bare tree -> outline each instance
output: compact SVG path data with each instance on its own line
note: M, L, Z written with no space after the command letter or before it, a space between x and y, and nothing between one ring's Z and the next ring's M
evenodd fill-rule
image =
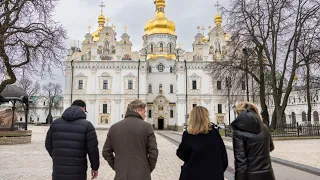
M36 115L36 108L37 102L34 100L38 99L33 97L40 94L41 87L39 82L34 82L31 80L24 78L19 81L18 81L17 85L23 89L28 95L30 103L29 104L29 110L32 110ZM21 106L17 105L17 110L24 111L26 110L25 104L21 104L19 105Z
M60 84L55 84L50 82L42 87L42 91L43 95L46 100L46 107L48 111L48 115L45 122L51 124L53 120L52 114L52 110L53 108L58 109L60 105L62 98L62 89Z
M320 52L319 48L311 51L306 51L303 57L298 49L304 42L304 38L310 38L319 39L319 36L311 37L303 35L309 33L310 26L317 31L319 31L320 26L318 21L320 17L320 1L316 0L232 0L231 8L225 12L228 16L228 28L234 37L233 46L230 53L233 61L228 65L244 72L248 72L256 81L260 86L260 100L263 110L265 107L265 84L264 72L270 71L271 92L273 97L275 109L274 114L272 117L271 127L275 128L277 123L282 123L282 119L288 102L297 68L304 62L304 57L314 56ZM252 49L254 57L249 63L249 68L245 68L241 65L241 56L239 52L244 46L248 46ZM263 115L264 119L267 116Z
M15 83L21 71L22 66L26 69L26 73L33 74L42 77L51 73L52 67L62 67L62 60L66 51L64 42L66 38L66 33L62 26L52 19L53 12L59 0L18 0L14 1L10 0L2 0L0 3L0 78L2 81L0 85L0 94L6 86L6 85Z

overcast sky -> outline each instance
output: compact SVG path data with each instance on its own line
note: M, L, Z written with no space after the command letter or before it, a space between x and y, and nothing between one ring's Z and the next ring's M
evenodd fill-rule
M165 10L167 18L173 21L176 25L176 33L178 37L177 44L181 43L184 50L191 51L192 49L192 43L197 32L197 26L204 26L206 29L206 34L209 25L214 26L214 16L216 15L217 9L215 6L217 0L166 0L166 8ZM143 28L145 23L155 15L155 9L154 0L104 0L105 7L103 15L111 19L110 25L113 23L116 27L117 37L118 41L124 30L124 25L128 26L127 32L133 45L133 51L141 50L142 42L142 37L144 32ZM88 26L91 26L91 32L95 31L98 26L97 19L100 14L100 6L101 0L61 0L59 5L57 6L55 14L55 19L63 25L67 31L68 37L66 44L70 47L70 43L76 40L76 44L84 39L84 35L88 32ZM57 69L55 72L56 76L53 80L49 79L42 81L41 84L51 81L58 82L63 85L64 79L61 70ZM219 2L223 7L228 7L229 3L229 0L220 0Z

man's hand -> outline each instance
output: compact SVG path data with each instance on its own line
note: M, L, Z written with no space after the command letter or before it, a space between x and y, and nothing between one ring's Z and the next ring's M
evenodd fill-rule
M90 179L94 179L97 178L98 174L98 169L97 171L93 170L91 170L91 172L92 178Z

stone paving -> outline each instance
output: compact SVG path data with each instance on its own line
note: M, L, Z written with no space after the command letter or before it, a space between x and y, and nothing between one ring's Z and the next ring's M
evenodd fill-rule
M44 143L46 134L48 127L37 127L29 127L33 130L32 143L20 145L4 145L0 146L0 180L47 180L51 179L52 167L51 159L45 149ZM158 162L156 168L152 174L152 180L179 180L180 168L183 163L181 160L176 157L175 153L177 147L159 135L156 135L159 152ZM115 174L114 172L103 158L101 158L101 165L99 171L99 176L96 180L112 180ZM107 130L99 130L97 131L99 142L99 147L100 153L107 134Z

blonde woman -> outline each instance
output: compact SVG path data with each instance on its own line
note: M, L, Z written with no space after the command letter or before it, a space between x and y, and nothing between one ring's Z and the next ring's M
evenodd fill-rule
M210 122L209 117L209 113L207 109L200 106L196 106L191 112L187 131L183 132L182 141L177 151L177 156L185 162L181 169L180 180L224 180L224 172L228 165L228 160L225 146L219 133L213 126Z
M262 118L259 112L257 107L253 104L248 102L241 102L236 104L236 110L238 117L231 123L231 127L233 131L233 145L235 161L235 180L275 180L273 170L271 164L270 153L274 148L270 133L268 127L262 122Z

